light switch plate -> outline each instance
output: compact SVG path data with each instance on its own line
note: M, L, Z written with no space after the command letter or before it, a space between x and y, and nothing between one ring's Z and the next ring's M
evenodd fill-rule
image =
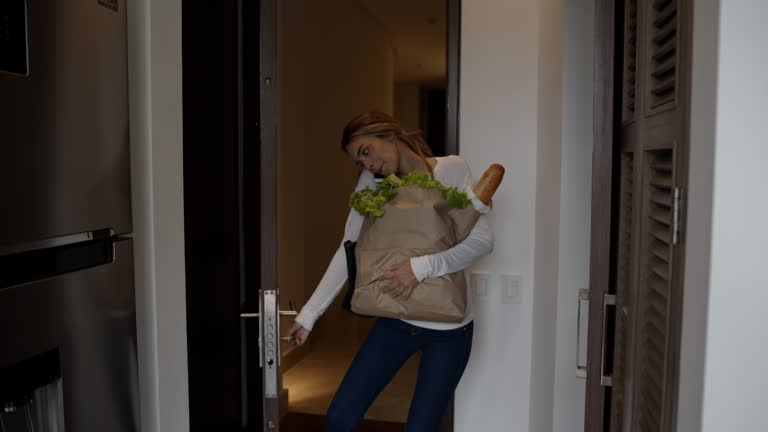
M470 284L471 292L474 297L487 297L489 289L491 277L490 273L482 272L471 272L470 277Z
M522 276L518 274L501 274L502 296L502 304L522 304L522 293L523 289Z

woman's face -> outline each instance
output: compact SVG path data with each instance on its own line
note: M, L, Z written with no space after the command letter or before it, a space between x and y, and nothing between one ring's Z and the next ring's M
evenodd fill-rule
M396 174L398 167L398 153L394 141L388 139L372 136L354 138L347 147L347 152L354 162L359 166L370 171L377 176L385 177L391 174Z

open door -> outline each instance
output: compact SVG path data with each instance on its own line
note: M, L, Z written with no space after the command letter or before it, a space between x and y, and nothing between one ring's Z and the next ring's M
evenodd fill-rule
M349 211L348 198L360 172L339 148L341 129L352 116L371 108L393 113L408 129L421 128L437 154L457 152L458 56L458 1L432 0L415 4L404 1L382 2L375 0L331 0L320 2L297 0L277 3L276 28L262 20L262 72L277 70L269 90L264 85L265 75L261 75L261 145L271 148L265 129L273 130L266 110L276 110L276 134L277 250L263 253L277 256L278 303L284 309L299 309L308 300L321 278L343 235L343 224ZM339 305L347 286L316 323L305 346L281 345L280 427L283 432L324 429L324 415L351 361L375 320L350 314ZM420 358L411 358L368 410L359 430L403 430ZM276 31L276 57L267 56L266 41L274 37L271 31ZM453 430L453 420L449 414L442 430ZM286 317L282 322L284 333L292 321ZM276 99L266 95L268 90L278 92ZM277 106L266 107L273 100Z
M259 161L258 121L259 90L244 86L243 69L258 70L259 58L258 35L251 37L255 44L242 45L244 31L258 31L258 26L244 28L243 17L247 14L259 16L259 0L215 3L184 2L182 10L182 66L184 122L183 127L184 212L190 431L224 430L261 431L264 423L262 401L263 378L259 367L258 320L242 317L240 313L258 313L261 281L259 213L258 170L245 170L246 158Z
M596 5L595 132L593 171L592 242L590 277L590 298L585 431L674 431L675 425L680 339L683 262L685 243L682 229L687 178L688 138L688 106L690 98L690 47L692 12L690 0L598 0Z
M294 165L299 157L314 163L319 150L343 157L336 144L343 123L359 111L382 106L358 106L341 117L318 122L333 129L320 141L313 131L310 151L299 152L295 146L280 147L283 131L299 132L305 123L288 123L284 114L287 103L281 91L305 93L310 87L284 78L280 71L280 8L293 7L306 19L324 24L312 10L329 11L327 2L241 1L211 5L185 1L182 18L184 141L185 241L186 252L190 419L191 431L224 430L263 431L322 430L322 418L318 424L297 426L286 418L288 399L283 372L297 362L301 350L293 350L285 339L295 311L303 303L294 290L296 283L281 279L281 263L289 262L294 250L286 246L280 228L288 225L280 211L290 195L292 204L303 200L287 193L281 175L287 173L280 151L291 154L287 166L307 179L298 185L303 197L315 198L317 178L308 167ZM445 117L437 128L445 128L443 151L451 155L458 151L458 0L435 0L432 5L445 5L449 25L444 30L447 43L446 64L450 79L443 81L445 92L430 100L427 111L432 119L440 118L440 108L431 101L444 99ZM306 93L307 98L325 107L311 112L328 116L329 106L344 105L345 94L334 90L341 78L330 75L332 79L319 82L333 95ZM317 70L328 55L323 49L313 49L311 62L299 54L297 73ZM343 187L345 168L349 168L350 191L356 178L355 168L346 160L330 176ZM363 9L387 6L374 0L359 0L360 13L367 16ZM355 52L349 54L350 73L360 75ZM350 330L332 326L333 318L325 317L325 333ZM419 19L420 25L439 25L439 21L425 15ZM310 244L317 239L302 232L291 232ZM302 287L316 285L319 275L309 275ZM452 409L441 430L453 430ZM344 213L348 192L341 186L343 201L339 207ZM328 224L312 231L328 236ZM369 47L357 34L352 36L353 42ZM321 266L328 264L326 259L312 259ZM365 426L381 427L383 422L374 422ZM307 37L317 39L320 35L314 32ZM288 262L279 258L288 252ZM296 26L288 34L297 36ZM392 91L392 83L381 85ZM317 122L317 115L305 117ZM343 224L341 216L332 222ZM430 90L438 88L432 80ZM411 9L413 4L400 2Z
M269 33L276 0L240 1L211 4L184 2L182 19L184 139L185 242L187 285L187 322L190 418L190 431L228 430L255 431L274 431L278 429L279 365L279 318L276 279L275 194L274 99L274 92L270 91L272 70L262 70L262 56L274 56L273 40L260 35L262 31Z

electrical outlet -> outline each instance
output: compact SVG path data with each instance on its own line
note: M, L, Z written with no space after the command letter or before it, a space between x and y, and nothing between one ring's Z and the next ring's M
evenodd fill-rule
M487 297L489 289L490 281L490 274L483 272L472 272L470 275L470 285L473 296L478 297Z
M522 291L523 289L522 276L518 274L501 274L502 296L502 304L522 304Z

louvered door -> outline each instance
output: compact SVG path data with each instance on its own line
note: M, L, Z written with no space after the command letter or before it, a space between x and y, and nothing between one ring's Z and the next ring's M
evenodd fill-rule
M593 200L611 199L610 267L602 269L593 265L592 271L604 271L611 275L603 290L611 301L591 302L590 308L604 311L600 328L590 326L590 332L598 331L603 334L601 363L603 392L598 395L604 400L602 421L597 421L588 399L598 397L588 378L587 430L604 431L653 432L674 430L681 312L682 262L684 243L680 228L684 202L681 198L687 181L687 102L689 98L691 0L618 0L617 5L624 22L616 22L616 41L623 44L621 55L613 60L622 94L612 100L621 107L614 111L613 127L620 129L612 146L617 155L610 165L613 191L609 196L593 196ZM593 232L593 261L596 243L605 239ZM616 304L614 314L605 305ZM596 106L596 116L605 114ZM592 285L601 279L591 276Z
M646 151L644 155L643 192L641 203L642 214L640 222L640 244L638 260L639 266L636 315L637 319L635 354L633 417L631 430L644 431L664 431L663 425L670 395L674 394L676 365L669 363L678 342L673 338L672 322L681 318L673 314L673 289L680 289L671 285L672 273L680 270L673 266L673 256L676 237L673 220L675 211L674 164L674 146L670 148Z

